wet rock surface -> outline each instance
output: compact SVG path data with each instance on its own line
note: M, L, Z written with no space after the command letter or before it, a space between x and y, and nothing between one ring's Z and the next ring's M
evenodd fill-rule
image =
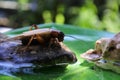
M1 41L0 44L0 62L2 62L0 65L1 67L3 62L4 63L9 64L6 66L11 67L19 68L30 67L34 67L38 66L43 67L48 66L63 65L67 65L73 63L75 63L77 60L75 54L67 47L61 42L57 44L53 44L49 46L51 47L45 47L44 45L44 47L38 44L39 45L31 45L27 48L25 50L23 49L27 46L26 45L22 45L22 42L19 40L4 40L6 41ZM5 39L9 37L3 37L6 36L2 34L0 36L2 40L4 38ZM16 67L14 66L17 65Z

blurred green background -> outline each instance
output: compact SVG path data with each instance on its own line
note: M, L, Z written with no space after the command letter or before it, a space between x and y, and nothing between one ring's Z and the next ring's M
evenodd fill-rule
M93 29L102 30L108 31L116 33L120 31L120 23L119 25L120 19L120 0L0 0L0 25L14 28L17 28L34 24L54 23L61 24L68 24L82 27L87 28Z

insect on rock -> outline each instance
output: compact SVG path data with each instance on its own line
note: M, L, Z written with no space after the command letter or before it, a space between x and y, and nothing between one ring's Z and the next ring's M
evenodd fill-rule
M48 28L39 29L37 25L33 24L30 28L30 31L23 32L23 33L17 36L12 38L13 39L17 39L21 40L23 45L26 45L26 49L27 48L31 45L36 45L40 44L42 46L48 46L46 47L50 46L50 45L55 43L56 44L60 42L63 42L64 38L64 33L58 30L56 30ZM35 30L32 29L33 27L34 29Z

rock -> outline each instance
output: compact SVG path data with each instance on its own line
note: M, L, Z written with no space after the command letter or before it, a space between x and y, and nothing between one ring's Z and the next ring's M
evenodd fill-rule
M81 53L81 57L87 60L87 61L95 63L95 65L96 65L104 69L106 69L111 70L115 72L120 73L120 31L119 33L114 36L115 37L109 38L102 38L96 41L95 45L95 49L91 49L82 54Z
M27 45L22 45L22 44L21 40L16 40L12 39L14 40L9 40L1 41L0 44L0 62L7 62L11 63L15 65L16 64L24 64L22 63L32 64L32 66L30 65L29 67L42 66L40 67L48 66L61 65L65 65L69 64L74 63L77 61L75 54L67 47L61 42L57 44L53 44L49 47L44 47L38 44L39 45L30 45L27 49L26 46ZM26 67L23 65L18 68L22 67ZM1 38L1 34L0 36ZM26 49L24 49L25 47Z

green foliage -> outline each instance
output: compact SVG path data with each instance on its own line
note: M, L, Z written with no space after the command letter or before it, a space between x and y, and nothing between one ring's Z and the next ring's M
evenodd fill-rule
M117 0L113 1L111 0L106 1L108 2L106 6L107 6L108 10L107 8L104 13L103 19L102 22L103 20L103 25L108 31L115 32L119 32L120 30L120 25L119 24L120 18L119 13L120 15L119 10L118 6L119 7L118 5L120 4L120 2Z
M99 22L96 12L97 14L97 10L94 4L91 3L90 5L90 3L84 6L79 9L79 14L77 18L75 19L77 20L73 20L73 24L84 27L88 28L86 27L90 28L99 29L100 27L100 25L97 25L101 23Z
M18 0L19 5L18 12L16 15L10 16L11 22L10 24L12 24L11 26L15 27L16 28L23 26L35 24L45 23L49 23L53 22L59 24L71 24L76 26L80 26L86 28L101 30L104 30L116 33L120 31L120 27L119 23L120 19L119 13L120 15L120 8L119 10L120 1L118 0L71 0L73 1L67 0L68 1L64 0L60 1L61 0L49 0L51 1L45 0ZM28 10L24 8L30 3L31 5L32 3L32 8Z
M85 27L88 28L96 29L101 30L106 30L112 32L114 32L115 33L120 31L120 27L119 23L120 19L119 13L120 15L119 9L119 7L118 9L120 3L119 2L118 0L113 0L115 1L111 0L107 0L105 5L104 6L105 10L104 8L103 11L103 15L101 20L99 20L97 13L102 14L102 13L98 12L98 10L95 4L91 3L93 2L88 0L87 1L86 5L85 5L81 7L80 8L78 17L76 17L75 21L73 18L73 22L72 24L79 26ZM102 9L102 6L101 7Z
M91 48L94 48L94 42L98 39L102 37L112 37L114 34L107 32L100 31L87 29L81 28L75 26L67 25L61 25L55 24L51 23L53 24L47 24L37 25L41 28L44 28L49 27L47 28L52 28L60 30L64 32L66 36L65 37L64 43L76 54L78 60L77 63L68 65L65 69L59 67L55 67L43 68L39 70L38 69L36 74L25 74L21 73L17 74L16 72L15 76L18 78L15 80L120 80L119 74L96 67L94 64L90 63L89 63L80 57L80 54L84 53L87 50ZM10 36L14 36L23 32L29 30L29 27L25 27L23 28L18 29L5 33ZM9 80L12 78L10 77L1 75L3 78L4 76L4 80ZM7 79L6 77L7 77L9 78ZM1 80L1 76L0 79Z

